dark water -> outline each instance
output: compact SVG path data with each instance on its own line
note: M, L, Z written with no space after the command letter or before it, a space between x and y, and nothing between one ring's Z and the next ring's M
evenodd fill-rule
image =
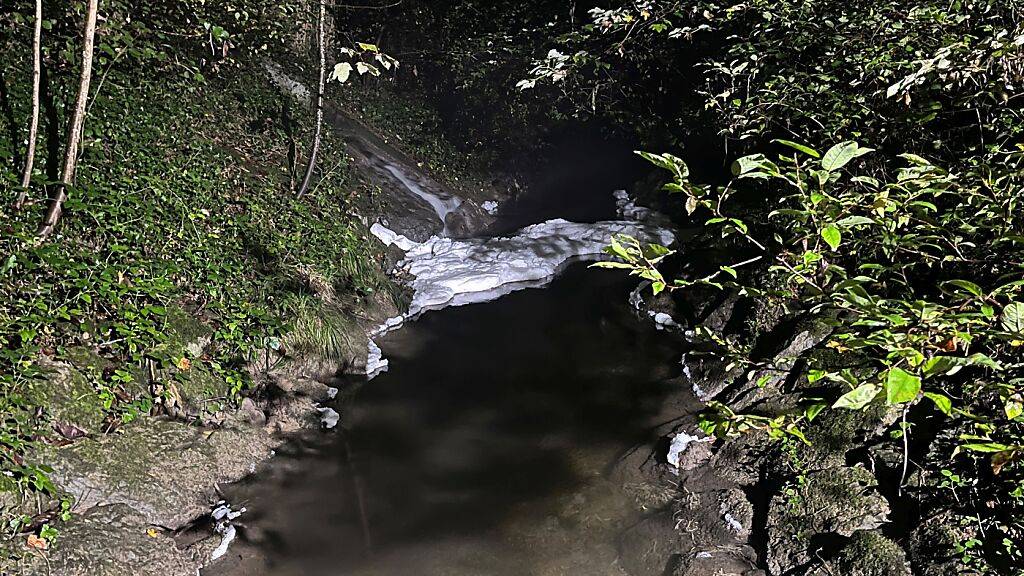
M617 274L574 266L548 287L517 292L497 301L429 313L379 342L391 364L390 371L365 384L354 382L335 404L343 419L338 430L291 445L256 479L228 490L229 498L250 508L241 520L246 526L225 560L203 574L234 575L534 575L619 575L616 535L633 520L633 508L606 474L618 455L643 436L665 393L661 380L674 375L679 346L633 314L625 300L634 283Z

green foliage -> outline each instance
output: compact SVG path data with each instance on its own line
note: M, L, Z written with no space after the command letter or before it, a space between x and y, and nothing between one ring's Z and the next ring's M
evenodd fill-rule
M1024 475L1020 461L1024 453L1024 365L1020 357L1022 296L1024 289L1024 222L1020 217L1020 190L1024 182L1024 152L1007 151L963 174L945 171L917 155L903 154L904 165L892 176L870 177L857 172L855 160L871 151L853 142L842 142L821 154L805 146L786 144L797 153L770 159L762 154L744 157L734 163L735 180L722 187L703 186L687 181L681 161L646 155L657 166L670 169L675 181L666 188L684 194L705 217L704 227L741 242L754 256L743 261L722 263L716 272L699 278L681 278L665 284L670 291L701 285L738 291L743 296L780 298L791 316L816 318L833 329L825 345L857 361L857 372L834 367L810 355L802 374L809 384L826 385L834 395L826 402L834 409L861 410L881 404L902 412L922 397L933 403L940 414L960 419L962 431L956 452L984 454L1002 486L1015 485ZM722 436L763 429L775 437L791 435L825 407L818 395L806 398L803 409L776 415L739 414L719 403L711 403L702 423L704 431ZM773 241L764 243L753 236L747 223L727 212L738 189L767 185L786 190L769 216ZM644 278L662 278L648 254L665 250L657 247L643 247L631 238L616 238L608 251L623 260L607 266L624 267ZM746 365L748 379L764 368L727 340L716 339L720 355L733 365ZM994 525L1011 541L1020 542L1024 527L1015 520Z
M149 413L156 399L148 394L154 373L188 379L187 364L198 365L219 379L235 398L251 383L246 366L292 330L290 299L311 289L296 269L313 269L329 280L339 299L354 307L389 286L364 226L355 218L357 197L339 141L325 139L321 179L308 196L298 199L287 188L286 135L276 120L283 98L256 68L226 73L213 85L155 61L140 68L123 64L111 68L89 114L77 184L71 189L63 225L51 241L40 244L34 236L47 178L36 173L28 207L17 213L8 212L16 190L16 167L8 154L0 164L0 205L5 212L0 249L0 409L5 417L0 429L0 468L15 486L53 494L47 467L33 457L35 442L56 437L48 407L33 404L33 390L46 385L45 361L68 359L72 347L94 349L112 367L87 373L107 416L104 432ZM186 357L169 310L181 306L205 320L213 340L200 357ZM19 81L9 86L17 110L26 109L28 74L11 61L3 77Z

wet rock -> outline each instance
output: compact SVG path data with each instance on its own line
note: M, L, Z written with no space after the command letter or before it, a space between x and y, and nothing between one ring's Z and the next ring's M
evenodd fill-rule
M668 512L658 512L647 517L625 531L620 538L620 563L631 576L662 576L678 564L679 557L690 552L693 546L684 539L676 529L676 522Z
M810 570L807 576L831 576L839 574L846 576L911 576L912 574L904 552L897 544L876 531L862 531L856 533L834 558ZM943 572L943 574L952 574L955 572Z
M710 309L700 321L702 326L716 333L723 333L733 316L736 305L739 299L738 293L729 293L725 297L719 304Z
M768 566L771 574L777 576L809 563L813 557L813 541L824 535L835 535L848 537L861 530L871 530L886 524L889 511L888 502L876 491L877 482L870 472L860 467L841 467L808 474L802 486L793 485L772 497L768 520Z
M84 510L99 505L124 504L136 510L143 520L151 524L169 527L181 526L205 513L215 499L214 492L216 484L238 480L249 474L257 462L268 457L274 443L264 431L237 419L220 428L205 430L169 421L148 421L123 428L119 433L85 440L54 450L47 460L54 469L52 476L56 484L74 496L79 507Z
M756 567L756 554L753 549L748 546L722 546L695 550L690 555L679 558L679 565L671 571L671 576L763 576L764 572Z
M36 554L25 555L14 572L26 576L60 575L65 576L195 576L202 562L200 557L188 551L179 550L170 536L162 530L154 529L138 512L122 503L95 507L75 516L61 528L61 535L52 549Z
M457 209L449 214L446 219L446 227L450 236L454 238L468 238L474 236L495 222L494 216L474 201L467 199L461 203Z

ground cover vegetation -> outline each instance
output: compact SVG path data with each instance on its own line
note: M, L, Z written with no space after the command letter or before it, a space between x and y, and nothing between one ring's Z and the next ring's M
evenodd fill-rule
M0 10L0 40L4 51L0 128L0 408L0 487L6 512L21 510L20 499L41 501L34 514L5 514L4 536L31 531L40 547L56 536L57 515L66 517L73 503L47 504L60 498L38 454L44 446L72 442L84 436L116 433L118 426L155 413L192 418L173 409L178 391L203 381L207 411L234 404L253 381L250 366L268 350L290 348L330 356L366 301L390 297L391 289L382 272L382 261L358 216L368 205L338 137L324 133L315 175L305 195L295 193L314 125L307 111L285 98L266 78L259 59L291 53L315 20L304 2L199 2L101 2L95 32L92 75L79 135L67 131L75 112L83 59L83 27L89 19L89 2L42 3L39 142L26 181L22 182L33 106L33 41L36 12L32 2L14 2ZM62 362L73 366L85 381L72 392L51 389ZM61 192L66 194L59 223L41 235L43 215ZM63 170L69 138L81 141L72 177ZM200 336L213 342L197 357L188 344Z

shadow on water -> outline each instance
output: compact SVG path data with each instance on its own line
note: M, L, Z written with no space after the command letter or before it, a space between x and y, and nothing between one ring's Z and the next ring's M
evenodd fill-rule
M223 563L206 574L242 575L331 574L429 575L546 574L621 574L615 566L614 537L628 523L628 506L611 505L609 496L586 505L601 521L565 518L565 504L593 496L595 482L606 482L602 473L618 452L643 437L661 403L680 346L632 313L625 299L634 284L619 275L574 265L545 290L524 290L493 302L431 312L380 342L392 369L369 383L353 382L337 402L342 418L339 432L294 442L259 477L229 490L229 499L249 507L241 540Z

